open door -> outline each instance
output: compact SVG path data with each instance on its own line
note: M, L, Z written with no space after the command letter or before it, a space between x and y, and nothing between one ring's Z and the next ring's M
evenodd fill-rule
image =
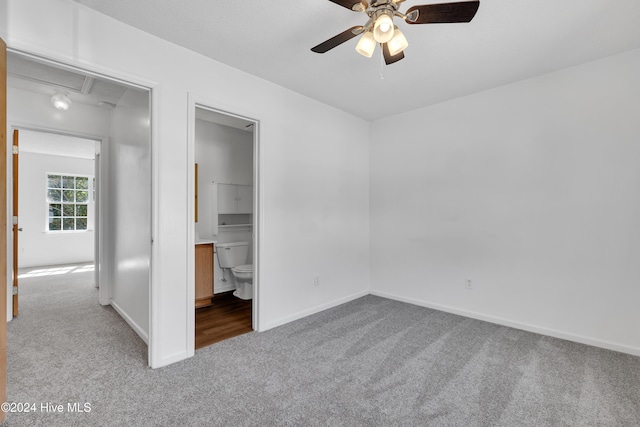
M23 230L18 225L18 192L19 142L19 132L16 128L13 132L13 145L12 149L13 157L13 218L12 222L13 226L13 286L12 290L13 298L13 317L18 317L18 233Z
M0 402L6 402L6 355L7 293L7 245L6 190L7 172L6 131L7 127L6 108L6 43L0 38L0 214L0 248ZM0 411L0 423L3 423L6 415L4 411Z

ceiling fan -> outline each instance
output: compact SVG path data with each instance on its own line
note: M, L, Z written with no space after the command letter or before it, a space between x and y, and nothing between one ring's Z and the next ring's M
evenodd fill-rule
M405 14L399 11L399 4L406 0L372 0L370 5L366 0L328 0L356 12L365 12L369 18L364 25L355 26L315 46L311 50L317 53L324 53L357 36L363 34L356 47L356 51L366 57L371 57L377 43L381 46L386 65L392 64L404 58L404 49L409 45L403 34L393 22L393 17L399 17L409 24L454 23L471 21L479 8L479 0L436 4L419 5L410 7Z

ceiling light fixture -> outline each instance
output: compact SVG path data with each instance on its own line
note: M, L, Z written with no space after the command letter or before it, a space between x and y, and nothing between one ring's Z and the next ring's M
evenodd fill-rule
M368 31L363 34L358 43L356 47L356 51L362 55L366 57L371 57L375 49L376 41L372 32Z
M394 26L392 18L392 13L386 10L382 10L379 14L374 23L373 35L375 39L378 43L387 43L393 37L394 33Z
M51 101L53 105L56 109L63 110L68 110L72 103L70 99L66 94L60 93L56 93L51 97Z
M364 25L356 25L311 48L313 52L323 54L361 34L360 39L356 47L356 51L366 57L371 57L376 44L380 44L384 61L388 66L404 58L404 51L408 46L407 39L394 23L393 18L397 17L410 25L421 24L462 23L470 22L474 17L479 7L480 0L465 0L448 3L418 5L410 7L404 13L399 10L400 4L406 0L328 0L354 12L367 14L368 19Z
M409 45L403 33L394 25L391 12L387 10L382 10L376 13L377 17L373 21L373 25L369 24L366 28L356 47L356 51L366 57L371 57L375 49L377 43L383 44L387 43L391 57L397 55L403 51Z
M408 42L403 33L396 26L393 37L392 37L387 44L388 45L390 56L394 56L404 51L408 46Z

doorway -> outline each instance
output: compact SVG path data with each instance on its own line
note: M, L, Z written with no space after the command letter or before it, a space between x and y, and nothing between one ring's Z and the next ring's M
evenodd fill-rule
M195 103L194 110L193 136L190 140L194 161L194 219L195 271L194 277L195 299L195 349L241 334L257 330L258 294L259 201L258 144L258 121ZM212 277L203 276L203 272L208 272L210 267L202 262L210 256L211 260ZM205 253L204 245L211 245L214 252L210 255ZM243 270L252 271L248 276L243 274Z
M31 282L31 277L50 276L50 289L53 293L69 277L62 274L82 271L86 274L89 268L94 273L86 278L97 287L99 282L96 267L98 218L96 209L97 201L96 158L100 148L100 141L43 131L20 128L13 130L14 149L13 192L13 212L19 219L19 224L15 224L13 233L14 243L13 257L14 281L13 318L20 314L18 301L24 284Z
M91 190L96 189L94 233L97 237L95 246L96 284L100 283L98 299L101 305L109 305L120 315L148 346L149 342L151 243L151 91L147 88L85 71L21 52L9 51L7 63L8 121L12 128L37 130L52 134L78 137L101 142L100 150L93 149L96 181L91 180ZM79 232L67 228L72 221L83 226L85 218L72 205L66 213L63 199L60 207L53 200L40 218L40 233L61 236ZM60 181L76 179L69 171L48 169L41 177L42 187L47 183L49 172L54 186L57 174ZM61 99L67 104L58 109L55 102ZM58 243L62 247L69 250L68 243ZM46 229L50 226L59 227L63 230ZM62 198L67 188L61 188ZM73 207L75 216L69 215ZM10 277L17 272L8 271Z
M20 223L17 260L18 268L47 266L78 263L95 263L96 233L98 226L96 211L98 182L96 178L96 153L99 153L100 142L84 138L26 129L19 129L19 157L18 180L19 219Z

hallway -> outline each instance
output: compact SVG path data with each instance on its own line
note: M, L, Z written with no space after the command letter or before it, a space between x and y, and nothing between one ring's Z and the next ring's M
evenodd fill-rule
M37 407L36 413L7 413L7 425L34 425L47 419L40 409L41 403L64 404L66 413L56 414L56 421L69 425L82 424L85 414L67 414L67 403L80 403L80 408L87 402L96 410L97 402L113 400L112 391L114 384L113 361L117 361L118 369L122 372L144 372L147 368L147 346L116 312L111 307L98 305L98 291L94 283L93 263L20 269L19 274L20 300L20 314L7 324L7 402L35 403ZM129 381L129 377L119 381Z

